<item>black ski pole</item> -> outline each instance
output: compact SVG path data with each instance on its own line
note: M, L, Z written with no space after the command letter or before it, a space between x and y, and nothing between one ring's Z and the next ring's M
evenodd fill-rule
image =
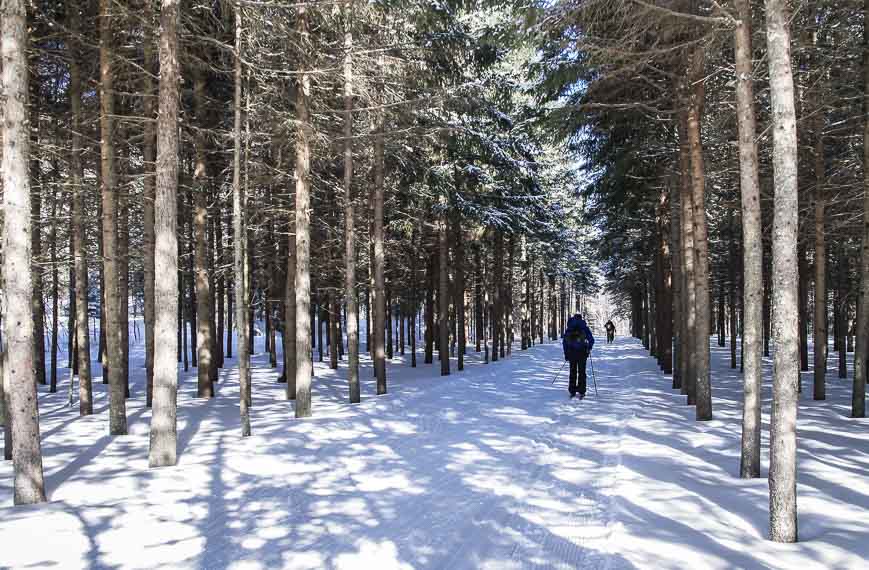
M559 370L554 377L551 383L552 386L560 375L563 370L565 365L566 365L567 361L564 361L564 362Z
M593 362L593 357L590 357L592 374L594 388L595 390L595 396L597 397L598 393L596 381L596 376L594 367Z

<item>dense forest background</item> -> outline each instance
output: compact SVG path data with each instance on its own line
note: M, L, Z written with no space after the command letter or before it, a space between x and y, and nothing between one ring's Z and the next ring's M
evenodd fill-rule
M408 349L415 367L419 337L425 364L439 360L442 374L451 374L449 355L481 350L489 361L558 337L570 313L587 311L595 321L625 318L703 421L713 417L708 337L730 344L732 367L744 369L746 388L742 477L760 476L760 358L774 354L775 376L771 494L782 518L772 520L774 539L796 540L796 513L785 497L795 487L793 449L800 370L814 369L813 398L824 400L828 336L840 357L839 378L853 378L853 417L863 417L869 331L869 173L869 127L865 103L869 89L869 1L732 2L699 1L385 2L146 1L78 0L55 2L3 2L4 399L7 457L16 457L16 498L28 503L43 498L35 385L76 388L81 415L92 414L93 378L110 385L110 433L126 433L125 398L144 397L153 408L150 465L174 465L178 364L198 370L198 396L212 398L219 368L236 364L240 369L242 435L250 435L250 357L253 335L262 335L298 418L315 413L311 395L312 359L348 360L348 399L359 402L359 351L372 353L379 395L387 391L388 361ZM129 393L129 349L139 334L146 340L147 392ZM587 300L604 291L613 308L602 312ZM855 370L846 370L847 351L856 349Z

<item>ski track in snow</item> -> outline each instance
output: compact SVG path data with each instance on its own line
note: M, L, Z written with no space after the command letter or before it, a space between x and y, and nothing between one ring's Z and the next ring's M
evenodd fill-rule
M261 347L255 358L251 438L240 438L236 369L222 369L216 397L209 402L195 399L195 368L183 375L179 395L179 465L152 471L146 467L150 411L144 408L141 346L131 354L133 397L128 403L129 437L107 436L106 386L96 383L95 416L77 418L77 407L65 408L65 381L57 394L40 393L46 481L50 504L11 508L11 463L0 464L0 568L119 568L460 569L801 568L862 568L869 553L869 441L866 421L845 419L840 410L848 395L846 383L831 379L827 403L801 402L800 529L804 543L779 546L766 541L766 480L742 481L734 477L739 461L739 376L726 369L723 352L713 351L716 419L701 424L635 340L619 338L614 345L599 344L594 353L599 394L590 379L586 400L567 400L565 369L554 386L549 383L562 365L560 345L540 345L485 366L469 346L465 371L440 378L437 363L412 369L398 355L388 370L389 395L375 397L370 362L362 355L363 403L346 405L345 368L334 371L317 363L312 418L296 421Z

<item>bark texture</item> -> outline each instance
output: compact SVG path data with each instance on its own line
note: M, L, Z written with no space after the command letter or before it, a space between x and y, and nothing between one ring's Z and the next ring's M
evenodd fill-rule
M0 27L2 67L2 89L5 99L2 126L2 167L3 209L5 220L3 227L3 276L15 276L6 280L2 292L4 296L2 304L6 312L3 321L6 357L3 369L8 407L6 422L11 423L14 499L15 505L45 502L45 497L38 416L37 395L33 365L33 320L31 312L32 285L31 266L31 235L29 162L30 158L30 138L27 99L28 72L27 65L27 28L25 3L21 0L4 0L0 9Z
M296 168L295 172L296 190L295 202L296 216L296 276L295 280L296 296L296 396L295 415L298 418L311 416L311 378L312 374L311 331L309 316L311 305L310 248L311 203L310 188L310 147L312 143L313 135L308 108L308 101L311 91L311 81L308 73L301 73L296 93L296 111L298 123L296 146ZM297 30L303 42L307 41L307 25L305 8L299 9ZM377 335L382 338L382 328Z
M242 65L241 61L242 37L242 17L241 6L235 6L235 47L236 51L234 77L234 140L233 187L233 235L235 279L234 284L237 337L238 363L240 391L239 397L241 430L243 438L251 434L249 408L250 372L249 329L247 325L249 300L246 275L247 237L245 214L246 206L246 192L241 182L242 154Z
M693 383L696 395L696 420L712 420L712 397L711 393L709 336L710 332L710 316L707 306L709 299L709 259L705 199L705 168L700 129L705 93L702 78L705 57L703 47L694 49L689 76L694 83L690 94L687 121L687 130L691 161L694 232L693 238L696 264L694 277L696 310L695 319L696 330L695 365Z
M797 144L793 78L791 68L789 16L785 0L766 0L766 26L773 126L773 161L775 190L774 205L772 278L773 282L773 334L775 345L773 380L773 398L770 425L770 460L769 487L770 539L779 542L797 542L796 457L797 380L800 372L798 317L797 239L798 233Z
M353 177L353 146L352 137L353 85L352 62L353 37L349 27L352 20L349 13L352 3L348 3L348 11L345 15L344 58L343 66L344 78L344 138L344 192L345 250L345 280L346 326L348 350L348 375L349 399L352 404L362 401L359 381L359 352L358 309L356 286L356 258L355 211L352 185Z
M449 281L448 277L449 255L447 221L447 214L442 211L438 226L439 280L438 296L439 304L438 316L439 320L438 324L439 338L439 356L442 377L450 374L449 347L449 328L448 324L449 304ZM446 205L442 201L442 206Z
M852 396L851 417L862 418L866 416L866 381L869 368L869 167L869 107L869 0L864 1L864 93L863 110L864 116L863 149L864 229L862 238L859 293L857 313L856 342Z
M374 365L377 382L376 394L380 395L387 393L386 365L385 352L385 266L384 233L384 128L385 121L383 109L378 109L376 120L376 131L374 145L374 154L373 223L373 254L375 315L373 332L374 340ZM381 59L379 67L382 72L383 67Z
M197 65L194 72L194 103L197 126L195 139L194 196L193 226L195 243L194 274L196 305L196 344L198 368L197 373L197 396L208 398L213 397L212 370L214 364L212 351L213 345L211 290L208 271L207 225L208 221L207 202L208 193L205 139L202 133L207 126L204 122L205 77L202 69Z
M825 377L826 379L828 329L827 324L827 297L826 274L825 205L824 186L825 178L823 137L821 132L823 121L819 118L816 124L814 134L815 142L814 146L815 194L814 222L815 246L815 257L814 261L815 275L815 293L813 342L814 346L813 379L813 399L823 401L826 397Z
M740 472L742 478L760 477L761 423L761 392L762 354L763 262L761 212L754 104L751 49L751 13L750 0L736 0L738 22L735 30L736 90L743 242L743 389L744 393Z
M68 8L70 65L69 95L71 110L71 120L70 179L72 186L72 230L75 282L74 290L75 298L75 337L77 349L76 353L79 382L79 411L81 416L93 414L93 398L90 353L90 338L88 332L88 275L85 242L83 172L81 153L81 125L82 117L80 57L81 52L78 37L80 30L80 16L78 6L72 3Z
M177 307L178 248L177 243L178 119L180 92L180 77L178 61L178 44L179 0L163 0L160 13L161 31L159 42L160 69L155 210L155 268L161 277L155 283L155 341L153 406L150 437L149 466L155 467L176 465L177 460L177 392L178 374L176 332L178 326Z
M121 311L126 309L120 296L117 227L117 209L114 132L113 51L112 10L113 4L111 0L100 0L100 86L101 180L103 261L105 289L105 309L106 359L108 370L102 371L108 378L110 431L111 435L125 435L127 431L125 400L126 392L123 372L123 336Z

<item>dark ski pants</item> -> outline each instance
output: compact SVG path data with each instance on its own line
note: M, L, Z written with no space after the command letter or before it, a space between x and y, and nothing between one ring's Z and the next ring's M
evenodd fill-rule
M614 332L607 332L607 341L608 343L612 343L614 340Z
M583 395L585 395L587 388L586 366L588 357L588 353L580 354L579 359L570 361L569 391L572 396L578 392Z

